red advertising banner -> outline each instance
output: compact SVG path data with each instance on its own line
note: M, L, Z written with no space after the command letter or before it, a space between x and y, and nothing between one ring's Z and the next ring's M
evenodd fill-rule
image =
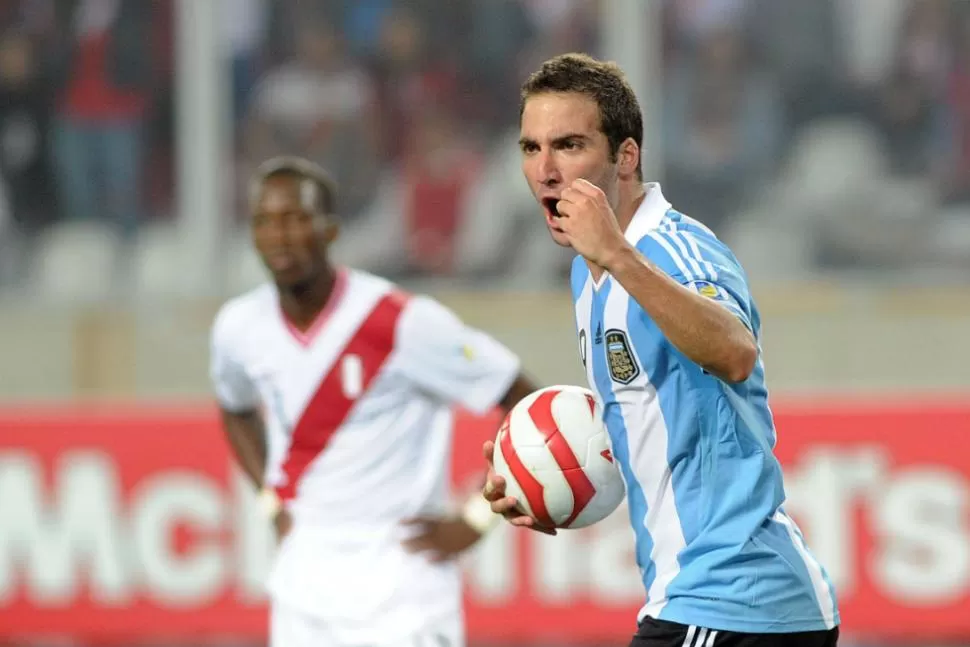
M213 411L123 408L110 410L70 409L0 409L0 638L59 634L106 640L139 638L264 639L267 613L261 586L272 556L272 537L256 512L250 489L233 468ZM970 638L970 404L779 406L779 456L785 466L791 511L836 583L845 633L899 641ZM621 642L629 637L643 594L632 559L632 539L624 509L599 525L551 538L503 527L488 537L466 563L468 637L474 642ZM481 471L480 445L495 430L496 420L458 415L455 439L455 479L462 483Z

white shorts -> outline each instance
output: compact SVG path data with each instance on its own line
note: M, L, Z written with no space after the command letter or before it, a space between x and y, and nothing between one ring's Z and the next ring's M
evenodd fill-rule
M456 615L435 623L425 629L405 635L388 635L378 640L357 641L344 637L324 620L287 605L272 601L270 613L270 647L465 647L465 637L463 616Z

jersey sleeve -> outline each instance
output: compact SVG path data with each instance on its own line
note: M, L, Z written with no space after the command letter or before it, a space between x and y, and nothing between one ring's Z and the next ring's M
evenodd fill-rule
M719 303L740 319L749 330L755 330L752 326L752 309L747 280L741 267L731 251L711 233L703 230L669 228L650 231L638 242L637 249L673 278L695 292Z
M517 356L506 347L488 335L464 324L452 311L430 298L419 296L411 299L399 322L398 343L401 350L401 372L420 388L446 402L459 405L475 413L483 414L501 401L519 373L520 362Z
M219 406L227 411L236 412L251 411L259 406L258 390L239 359L237 350L239 343L232 324L230 311L223 309L216 318L212 328L210 340L210 378Z

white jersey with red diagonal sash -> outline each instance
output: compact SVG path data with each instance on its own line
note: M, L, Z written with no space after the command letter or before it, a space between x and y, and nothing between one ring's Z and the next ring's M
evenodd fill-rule
M319 617L354 641L391 628L398 632L460 610L460 578L455 564L433 565L425 557L406 554L399 544L408 532L399 522L416 514L440 512L447 503L450 448L450 412L454 404L481 413L499 403L519 371L518 357L489 336L462 323L451 311L430 298L406 295L387 280L356 270L341 270L328 305L306 333L299 332L283 316L275 286L266 285L228 302L218 314L212 330L211 376L220 406L233 413L261 409L267 429L266 485L275 487L294 515L294 529L279 548L268 586L273 599Z

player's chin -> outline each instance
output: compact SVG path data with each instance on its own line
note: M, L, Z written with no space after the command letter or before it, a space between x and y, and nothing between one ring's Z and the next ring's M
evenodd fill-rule
M308 278L308 274L304 268L297 266L294 266L283 269L270 267L270 272L273 278L274 283L282 288L294 288L306 283Z
M550 235L555 243L562 247L572 247L565 232L551 225L548 225Z

